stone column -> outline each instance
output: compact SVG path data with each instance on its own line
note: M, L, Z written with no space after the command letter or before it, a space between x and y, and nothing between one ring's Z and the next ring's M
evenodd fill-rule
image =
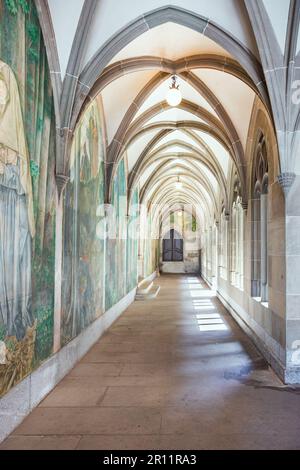
M230 233L230 283L233 285L237 284L236 283L236 252L237 236L236 238L237 232L237 212L235 208L232 208L231 216Z
M242 202L241 224L240 230L241 230L240 238L241 242L241 246L240 267L240 286L243 291L245 288L245 274L246 252L246 229L245 231L247 218L248 208L248 202Z
M217 290L218 289L219 269L219 249L220 241L219 243L220 237L220 225L218 221L216 221L215 224L215 231L214 229L215 235L215 259L214 266L215 274L214 285L214 289Z
M300 175L295 175L286 173L279 176L278 180L282 187L285 193L285 226L286 248L286 367L285 380L289 383L300 383Z
M261 194L260 201L260 213L261 217L260 224L261 244L260 242L261 254L261 272L260 276L261 282L260 294L262 302L268 302L268 194Z
M230 220L230 214L226 211L225 217L225 221L224 228L225 232L224 241L224 263L225 277L227 281L229 280L230 282L229 262L230 264L230 238L229 234Z
M252 216L251 220L252 230L252 245L251 262L252 266L251 273L251 295L254 297L261 297L260 281L261 271L261 248L260 246L261 242L260 238L261 236L260 219L261 221L260 210L260 198L257 197L252 200Z
M63 194L69 178L64 175L56 175L57 190L56 213L56 226L55 249L55 288L54 311L54 326L53 349L54 354L59 351L61 347L61 316L62 286L62 272L63 250L63 200L64 202Z

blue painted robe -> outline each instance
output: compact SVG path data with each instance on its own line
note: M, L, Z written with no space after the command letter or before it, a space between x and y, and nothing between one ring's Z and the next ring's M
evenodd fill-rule
M31 237L29 228L26 196L23 188L20 182L20 165L5 165L4 174L0 174L0 322L5 326L8 336L15 336L20 340L25 336L27 328L33 324L31 309Z

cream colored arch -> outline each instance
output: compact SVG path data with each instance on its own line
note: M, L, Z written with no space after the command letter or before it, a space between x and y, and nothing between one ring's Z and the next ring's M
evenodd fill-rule
M143 162L141 167L138 172L134 172L132 182L132 187L129 186L129 191L134 188L143 172L152 164L157 161L166 159L170 160L178 158L182 159L195 160L204 165L212 174L216 179L219 185L224 198L227 200L227 193L226 178L224 172L215 155L212 152L209 156L203 152L198 148L184 142L177 140L175 140L161 146L148 155ZM182 152L167 152L167 150L174 146L182 147L185 150Z
M176 183L179 174L174 172L174 167L166 170L166 163L163 163L156 171L156 172L149 177L141 191L140 198L141 196L141 203L143 203L151 193L156 184L158 184L162 181L168 181L173 184ZM194 165L189 170L181 164L176 167L182 170L180 174L181 181L184 185L185 181L185 177L189 180L197 185L203 186L206 191L211 197L211 201L213 205L215 210L217 210L217 194L212 186L209 181L207 181L199 169Z

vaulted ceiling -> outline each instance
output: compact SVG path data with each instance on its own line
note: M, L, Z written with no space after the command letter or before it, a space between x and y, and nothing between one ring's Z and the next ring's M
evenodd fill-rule
M122 49L109 63L98 80L98 89L102 95L106 125L109 160L126 155L128 160L129 180L129 194L138 184L140 188L141 202L162 206L178 204L197 206L199 217L204 225L205 219L211 220L217 212L220 198L227 207L229 198L227 182L234 164L242 179L248 132L254 101L258 93L250 79L243 81L243 71L230 53L214 41L184 26L169 22L147 31ZM171 107L165 102L173 72L177 75L183 100L179 106ZM224 63L232 64L232 70L225 70ZM102 78L107 80L104 89L100 85Z
M179 0L171 2L173 9L170 13L163 0L126 1L112 0L47 0L57 49L56 69L51 71L61 76L63 111L68 109L67 85L76 79L72 95L77 96L79 105L72 104L70 114L64 127L75 125L81 106L98 94L102 96L107 135L107 158L111 175L121 157L127 155L129 175L129 192L139 185L142 201L148 204L200 204L202 222L208 216L213 217L221 200L226 207L229 201L228 180L234 167L246 192L245 170L248 133L254 102L259 98L270 112L269 96L263 73L259 44L255 37L247 3L237 0L185 0L184 4ZM260 0L279 47L284 54L289 27L290 0ZM173 73L177 75L183 99L178 107L172 108L165 101ZM157 18L155 10L162 7L161 16L169 14L166 21ZM297 39L297 51L300 47L300 39ZM188 21L181 19L188 13Z

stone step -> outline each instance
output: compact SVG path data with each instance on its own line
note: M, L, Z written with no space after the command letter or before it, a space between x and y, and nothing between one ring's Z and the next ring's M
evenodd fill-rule
M137 294L145 294L149 293L153 286L153 281L147 281L145 280L138 285Z
M145 294L143 294L137 293L135 299L137 301L144 301L151 300L155 299L158 295L160 291L160 286L153 286L149 292Z

